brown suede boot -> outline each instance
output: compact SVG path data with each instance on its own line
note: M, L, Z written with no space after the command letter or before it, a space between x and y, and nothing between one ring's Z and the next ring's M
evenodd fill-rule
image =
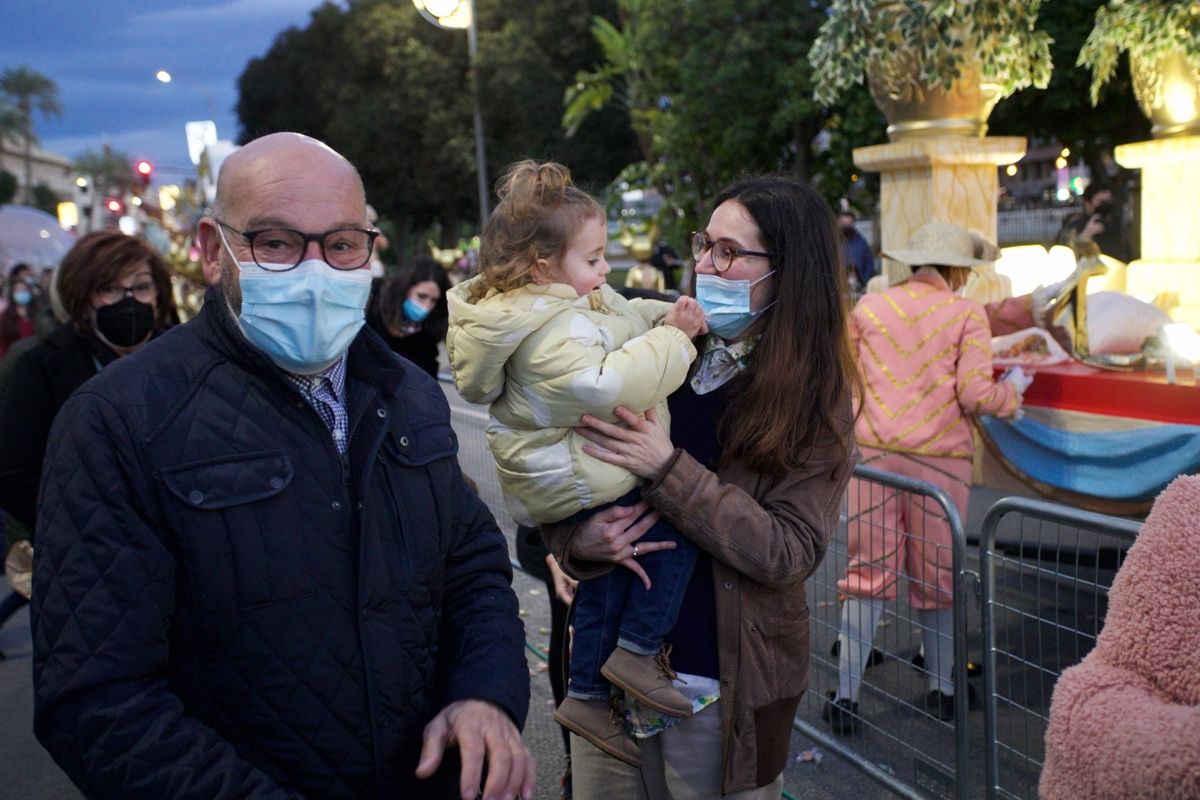
M554 720L570 731L584 738L596 747L609 755L637 768L641 767L640 751L635 741L627 735L616 713L611 710L609 702L600 700L588 701L567 697L554 713Z
M669 667L669 645L665 645L658 654L642 655L617 647L601 668L601 675L646 707L677 718L690 718L693 714L692 702L671 685L676 675Z

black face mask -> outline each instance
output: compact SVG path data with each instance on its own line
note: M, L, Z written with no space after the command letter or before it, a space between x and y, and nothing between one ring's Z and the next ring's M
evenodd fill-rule
M120 347L131 347L143 343L154 329L154 308L150 305L139 301L132 297L126 297L114 304L98 308L95 312L97 332L113 345Z

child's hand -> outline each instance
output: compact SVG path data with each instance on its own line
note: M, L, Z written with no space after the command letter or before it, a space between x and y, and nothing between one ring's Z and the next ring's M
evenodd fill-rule
M663 319L663 324L675 326L680 329L690 338L694 338L701 333L707 332L707 326L702 309L696 299L689 297L680 297Z

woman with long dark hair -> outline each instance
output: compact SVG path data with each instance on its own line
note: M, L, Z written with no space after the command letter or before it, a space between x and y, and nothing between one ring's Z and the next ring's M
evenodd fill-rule
M445 269L430 256L419 256L396 274L376 283L368 307L367 322L388 344L393 351L411 361L436 378L438 371L438 348L447 335L448 315L446 295L450 288L450 283Z
M847 335L847 298L832 214L822 199L804 183L780 175L739 180L721 193L705 229L693 235L697 297L710 328L690 378L669 400L674 427L670 438L652 410L617 408L623 426L584 416L581 432L592 441L585 452L644 478L642 505L600 512L579 526L542 528L552 550L569 573L583 579L615 565L641 572L640 559L672 545L638 540L660 514L701 549L675 628L667 637L675 686L693 701L693 716L677 722L627 708L627 728L639 743L642 766L635 769L574 737L571 744L574 787L577 798L779 798L793 717L807 683L809 628L804 582L824 556L853 463L852 398L856 381Z

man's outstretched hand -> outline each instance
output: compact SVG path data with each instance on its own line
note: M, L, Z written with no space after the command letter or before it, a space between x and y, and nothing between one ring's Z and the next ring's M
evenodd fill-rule
M424 731L424 742L416 774L421 779L429 778L437 769L448 746L458 746L462 765L460 792L463 800L475 800L479 792L480 781L485 760L488 766L488 779L483 791L483 800L515 800L518 796L526 800L533 800L536 779L536 762L511 719L497 706L483 700L461 700L450 704L429 722Z

